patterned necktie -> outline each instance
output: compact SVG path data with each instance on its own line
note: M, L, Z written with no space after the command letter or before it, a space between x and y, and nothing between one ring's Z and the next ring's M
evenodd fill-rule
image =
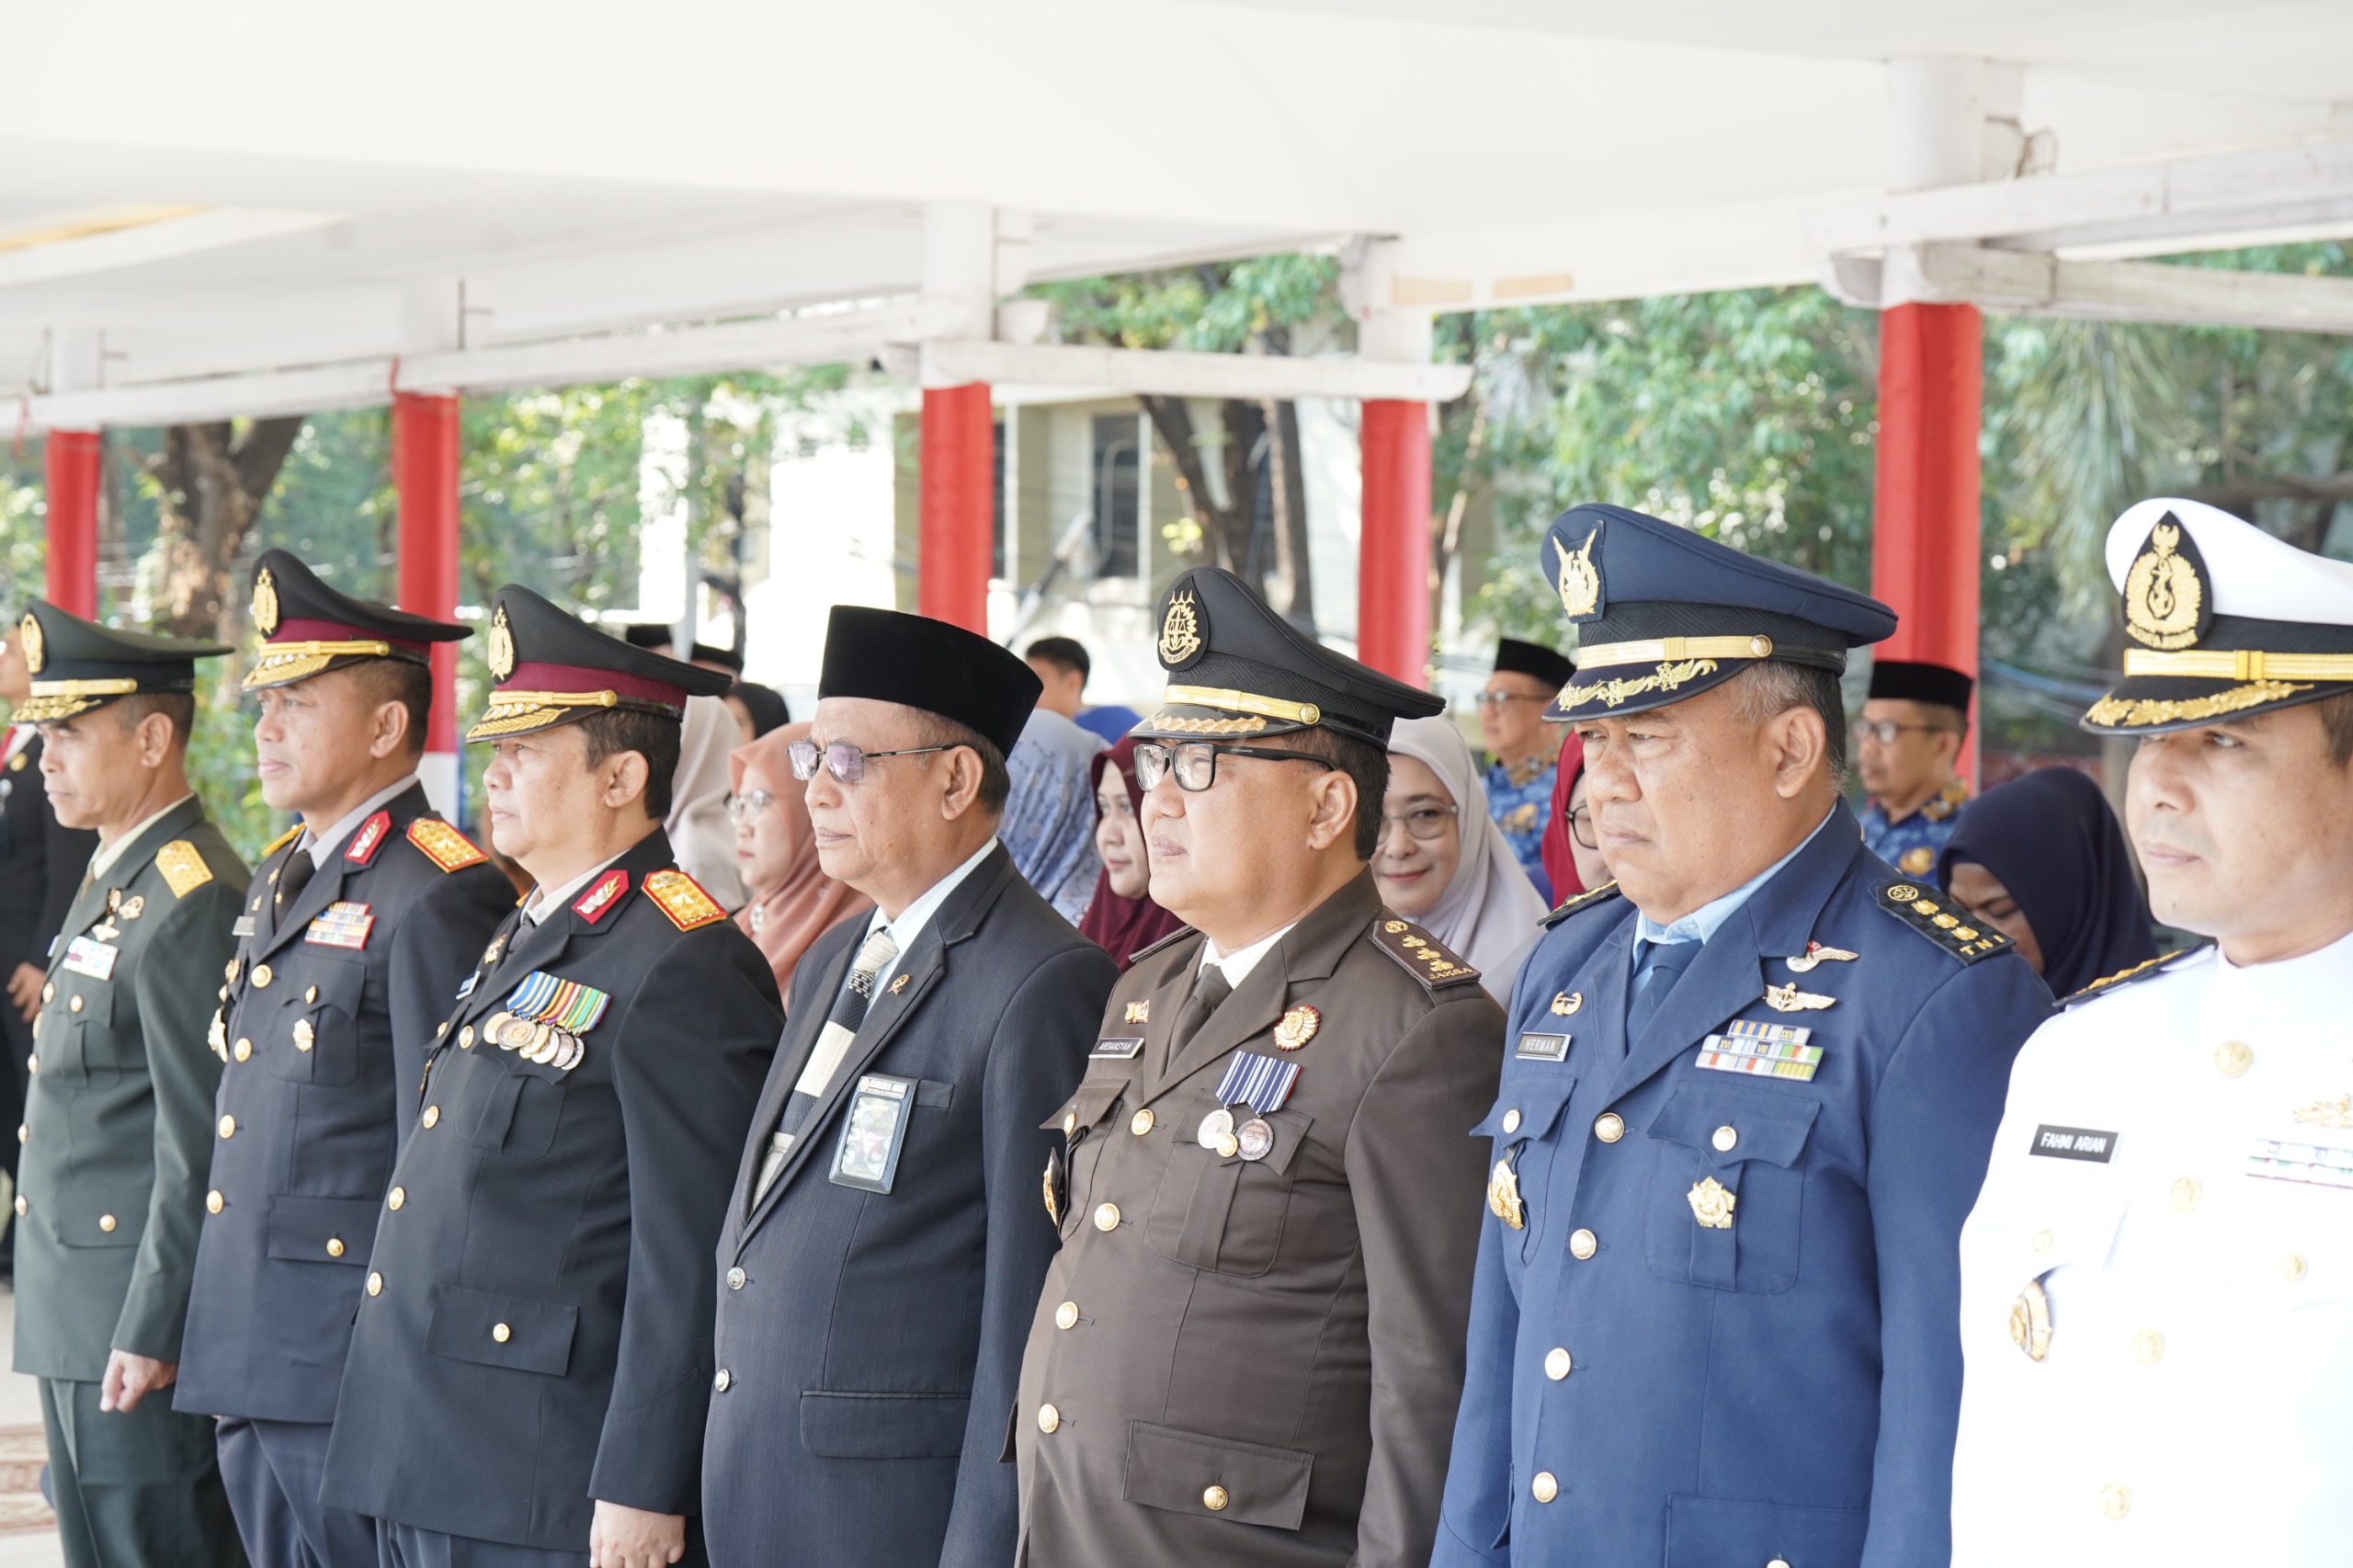
M878 973L898 955L897 944L886 927L870 934L858 951L855 963L780 1116L777 1130L771 1135L752 1195L752 1203L756 1206L779 1176L790 1150L829 1087L868 1012Z
M1635 978L1623 1036L1629 1049L1657 1011L1679 977L1702 950L1702 943L1686 940L1667 943L1652 944Z

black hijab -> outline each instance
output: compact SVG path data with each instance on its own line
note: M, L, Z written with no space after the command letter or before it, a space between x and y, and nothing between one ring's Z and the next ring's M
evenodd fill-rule
M2127 842L2097 784L2070 767L2036 770L1989 790L1963 809L1952 837L1938 858L1936 875L1940 885L1948 883L1952 865L1962 860L1981 865L2008 890L2037 937L2044 960L2046 985L2059 998L2156 955L2150 913L2136 881Z
M729 694L743 702L753 722L756 740L790 722L790 711L785 699L769 687L739 679Z

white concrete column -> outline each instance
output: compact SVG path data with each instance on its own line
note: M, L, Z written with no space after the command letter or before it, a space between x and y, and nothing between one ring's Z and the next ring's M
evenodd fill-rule
M2019 127L2024 81L2023 66L1971 57L1905 56L1887 62L1886 188L1895 194L2006 178L2016 173L2022 142ZM1890 246L1881 267L1881 307L1943 298L1923 278L1916 246Z

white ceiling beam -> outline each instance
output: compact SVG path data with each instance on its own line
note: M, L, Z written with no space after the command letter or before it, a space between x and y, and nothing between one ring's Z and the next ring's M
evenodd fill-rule
M1469 366L1392 363L1332 357L1264 356L960 340L926 342L921 347L919 374L925 387L945 387L981 381L999 384L1091 390L1121 394L1260 399L1317 398L1445 402L1460 397L1468 389L1472 372Z
M339 221L336 213L230 207L214 209L165 210L166 216L102 228L96 218L88 233L71 233L72 220L66 220L67 237L18 244L0 234L0 288L27 285L142 265L320 228Z
M2135 261L2081 261L1969 245L1932 244L1918 250L1918 279L1926 284L1926 297L1949 302L1971 302L1995 313L2047 315L2077 319L2230 326L2353 335L2353 278L2259 273ZM1848 302L1871 308L1881 303L1881 266L1874 257L1836 256L1824 286Z

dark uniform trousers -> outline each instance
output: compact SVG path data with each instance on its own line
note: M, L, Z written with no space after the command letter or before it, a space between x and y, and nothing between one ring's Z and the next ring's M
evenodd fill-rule
M131 1413L99 1413L100 1381L113 1348L175 1363L181 1358L190 1270L203 1204L200 1178L219 1064L205 1040L248 872L191 798L138 834L78 894L65 916L36 1028L20 1162L15 1368L40 1378L60 1538L71 1568L242 1563L244 1560L215 1462L210 1421L175 1412L169 1389L150 1392Z
M180 1411L221 1416L221 1469L250 1555L263 1568L369 1568L377 1551L369 1519L319 1504L319 1484L346 1350L404 1118L413 1120L426 1049L491 934L513 905L512 887L478 847L431 812L422 786L410 785L317 857L290 840L273 846L246 898L214 1049L223 1063L180 1378L170 1397Z

